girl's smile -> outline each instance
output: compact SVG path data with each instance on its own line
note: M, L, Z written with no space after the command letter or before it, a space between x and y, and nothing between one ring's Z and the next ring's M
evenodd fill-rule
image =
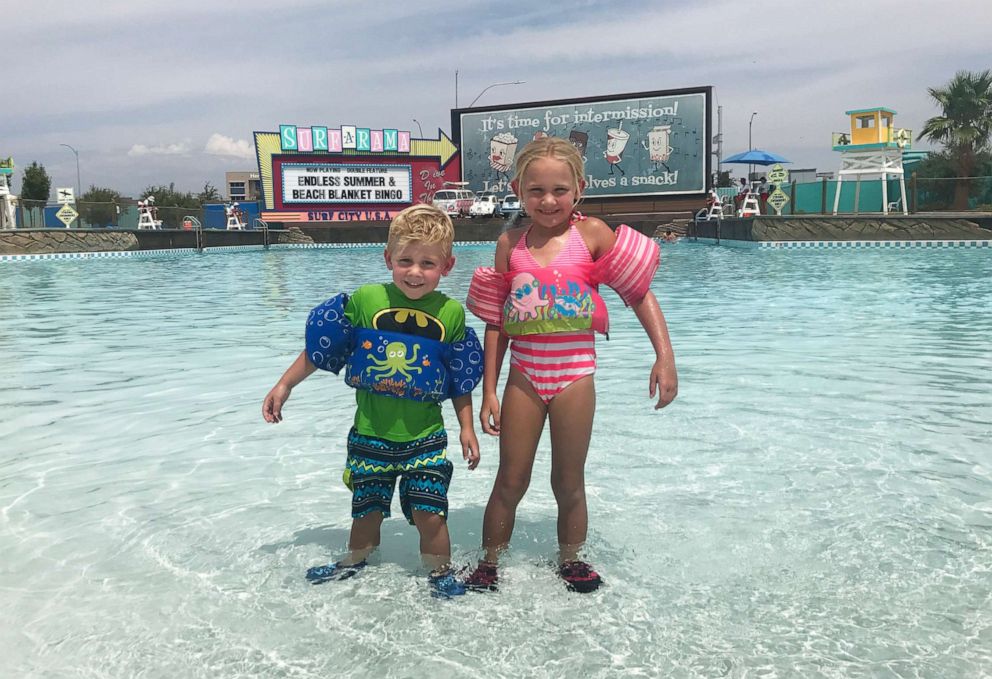
M578 188L571 168L567 163L552 157L542 157L534 160L527 167L523 177L515 188L523 201L525 209L532 219L533 223L543 228L552 229L568 224L575 205L581 195L581 182Z

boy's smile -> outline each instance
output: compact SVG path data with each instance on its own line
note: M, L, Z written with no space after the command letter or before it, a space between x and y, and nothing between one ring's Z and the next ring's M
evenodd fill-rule
M455 262L455 257L447 256L439 244L430 244L413 241L400 248L392 254L387 248L384 254L387 267L392 273L393 282L407 297L413 300L420 299L435 290L441 277L449 273Z

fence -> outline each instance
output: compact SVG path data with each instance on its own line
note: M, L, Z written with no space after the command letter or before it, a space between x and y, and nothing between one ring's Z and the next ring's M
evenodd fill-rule
M72 228L99 229L107 228L126 229L137 229L139 216L137 205L100 202L80 202L73 206L79 217L70 222ZM162 221L161 229L178 229L183 227L183 217L193 216L206 228L225 229L226 223L224 204L205 204L199 207L157 207L155 219ZM16 227L31 229L57 228L62 229L67 227L57 215L62 205L50 205L43 201L29 201L19 200L15 209ZM258 203L238 203L245 214L245 223L250 227L259 215Z

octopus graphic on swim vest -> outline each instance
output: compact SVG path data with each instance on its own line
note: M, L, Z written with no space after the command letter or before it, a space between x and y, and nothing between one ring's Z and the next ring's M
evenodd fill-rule
M367 357L373 364L366 368L366 374L374 375L377 380L391 377L399 373L408 379L413 379L412 372L423 373L423 368L416 365L418 352L421 344L414 344L411 357L407 359L408 347L402 342L394 341L387 344L384 349L384 358L380 359L370 353Z
M550 305L550 300L541 298L539 281L529 274L521 273L512 279L508 301L511 308L507 315L508 319L522 322L532 318L537 319L541 317L538 309Z

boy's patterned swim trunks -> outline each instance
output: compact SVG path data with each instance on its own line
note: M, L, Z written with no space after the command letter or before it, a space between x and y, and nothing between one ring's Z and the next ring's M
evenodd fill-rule
M348 457L344 477L345 484L353 491L352 506L352 518L360 518L374 511L381 511L384 517L390 517L390 508L396 479L400 478L399 489L401 508L404 515L412 525L414 509L444 516L448 513L447 491L454 466L446 458L447 436L444 429L417 440L408 442L396 442L360 434L352 427L347 442Z

